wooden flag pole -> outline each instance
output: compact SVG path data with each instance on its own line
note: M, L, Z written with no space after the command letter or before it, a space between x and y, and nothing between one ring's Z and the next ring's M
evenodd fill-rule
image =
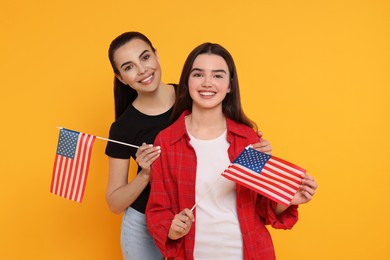
M134 145L118 141L106 138L105 138L98 136L94 136L98 139L99 139L107 141L116 143L132 147L137 148L139 148L139 146ZM63 127L59 127L57 126L58 129L63 129Z
M203 195L201 198L199 198L190 210L191 211L193 211L200 201L207 196L207 195L210 191L213 186L214 188L214 185L221 179L218 177L222 177L221 176L217 176L213 183L209 186L207 190Z

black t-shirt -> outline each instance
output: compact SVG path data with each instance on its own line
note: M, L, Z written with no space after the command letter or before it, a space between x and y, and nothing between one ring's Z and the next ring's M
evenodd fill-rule
M130 104L125 111L111 126L109 135L109 139L127 143L139 146L144 142L148 144L153 144L158 133L169 125L170 118L173 108L171 108L163 114L152 116L144 114L139 111ZM135 156L137 149L132 147L112 142L107 142L105 153L111 157L123 159L128 159L131 157L135 159ZM141 194L134 202L131 207L144 214L150 191L150 184L148 184ZM142 170L141 167L138 167L137 174Z

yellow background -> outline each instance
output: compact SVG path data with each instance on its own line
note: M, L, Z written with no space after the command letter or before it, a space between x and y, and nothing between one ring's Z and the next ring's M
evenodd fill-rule
M271 230L278 259L390 259L389 183L390 179L389 140L390 82L390 3L385 0L350 1L334 0L312 1L240 1L200 0L130 1L22 0L18 1L3 1L0 6L1 41L0 46L1 125L0 202L0 259L120 259L119 233L121 216L109 212L105 199L107 175L107 160L104 154L105 141L96 140L93 151L84 202L80 204L52 195L49 191L58 135L57 126L106 137L113 118L112 72L107 57L108 46L112 39L124 31L137 30L146 34L158 49L163 69L163 82L177 82L185 57L194 47L205 41L219 42L234 55L238 68L244 107L248 115L256 121L273 148L273 154L300 165L316 178L320 186L312 203L301 206L299 223L290 231Z

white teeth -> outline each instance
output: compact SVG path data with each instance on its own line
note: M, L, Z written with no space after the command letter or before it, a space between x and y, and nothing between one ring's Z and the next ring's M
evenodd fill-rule
M150 76L140 82L144 82L142 83L149 81L152 77L154 75L150 75Z
M200 95L209 96L215 95L215 93L213 92L200 92Z

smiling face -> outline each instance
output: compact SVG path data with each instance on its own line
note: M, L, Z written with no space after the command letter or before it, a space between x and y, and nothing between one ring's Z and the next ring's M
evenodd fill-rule
M161 81L161 70L157 54L152 49L147 43L139 39L133 39L117 49L114 54L115 65L119 73L115 76L125 84L136 90L139 94L143 92L152 92L156 90Z
M193 108L204 109L222 109L222 102L230 90L230 79L229 70L226 61L221 56L212 54L200 54L195 59L189 76L188 83L189 93L193 101Z

